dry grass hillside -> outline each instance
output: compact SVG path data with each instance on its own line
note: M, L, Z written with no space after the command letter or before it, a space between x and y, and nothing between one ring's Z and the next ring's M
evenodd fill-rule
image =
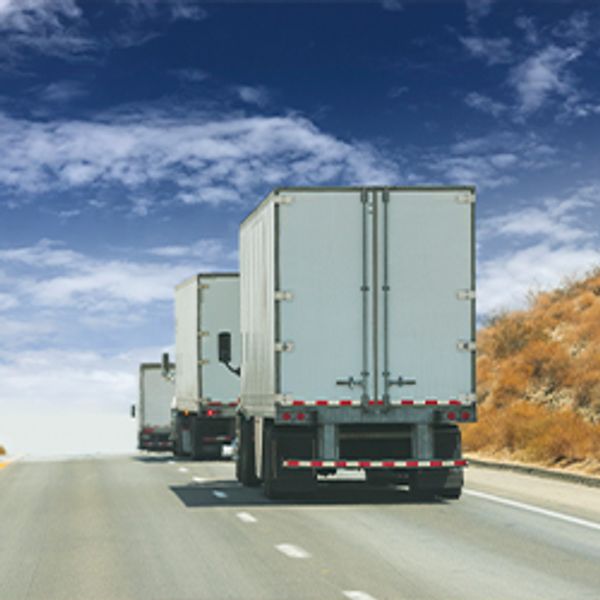
M600 474L600 268L584 280L572 282L557 290L538 294L533 298L529 309L505 314L495 318L478 335L478 351L477 370L479 405L479 423L463 427L465 451L471 454L565 468Z

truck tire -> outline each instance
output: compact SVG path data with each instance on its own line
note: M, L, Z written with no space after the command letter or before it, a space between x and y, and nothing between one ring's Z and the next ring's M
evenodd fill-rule
M194 460L201 460L206 457L203 452L202 437L202 424L198 418L193 418L191 425L191 458Z
M446 489L439 491L438 495L442 498L450 500L457 500L461 498L462 488L449 488L451 489Z
M240 413L238 448L236 464L236 474L239 480L244 486L253 487L258 485L259 481L256 475L255 460L254 437L254 423L252 419L247 419Z
M263 487L264 495L270 499L277 499L303 495L315 491L317 480L313 472L308 470L292 470L282 468L282 454L281 447L292 440L297 439L291 432L277 427L271 422L265 420L263 430Z
M175 422L175 428L173 446L173 452L174 456L179 458L184 456L183 448L182 444L181 419L177 415Z
M278 488L276 480L277 474L278 449L273 433L273 427L271 423L265 423L263 433L263 487L264 495L270 499L276 499L281 497L281 492Z

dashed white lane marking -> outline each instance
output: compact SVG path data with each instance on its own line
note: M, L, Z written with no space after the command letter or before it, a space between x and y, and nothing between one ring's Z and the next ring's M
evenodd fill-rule
M194 476L193 479L194 482L198 483L202 483L206 482L206 479L201 477Z
M463 493L497 503L550 517L581 526L600 531L600 523L590 521L551 510L545 509L532 505L508 499L477 491L463 489Z
M168 463L167 464L171 465L175 464L175 461L171 460L170 460L166 462Z
M246 523L253 523L257 522L257 520L254 516L247 512L240 512L236 513L236 515L240 520Z
M349 590L347 591L343 591L343 595L350 600L375 600L375 598L367 593L362 591L354 590Z
M184 467L181 467L177 470L182 473L187 473L188 471L188 469Z
M298 558L302 559L311 557L309 553L303 549L297 546L290 544L283 543L275 546L277 550L291 558Z
M215 497L220 498L222 499L227 497L227 493L224 492L219 490L213 490L212 492Z

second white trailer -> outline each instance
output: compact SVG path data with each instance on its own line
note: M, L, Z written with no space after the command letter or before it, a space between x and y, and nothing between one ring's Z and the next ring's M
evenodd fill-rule
M240 347L239 306L239 277L237 273L201 273L186 280L176 287L175 298L176 367L175 384L175 396L172 414L172 434L175 454L202 458L219 456L223 445L231 444L235 435L234 417L239 398L239 378L219 362L218 342L220 333L226 332L231 334L233 354L232 362L239 365Z

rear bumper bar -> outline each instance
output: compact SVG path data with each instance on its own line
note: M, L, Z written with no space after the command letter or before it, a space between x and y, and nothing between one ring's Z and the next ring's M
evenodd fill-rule
M468 466L468 461L464 459L438 460L397 460L393 459L387 460L373 460L369 459L345 460L325 460L313 459L309 460L295 459L285 459L283 462L283 467L292 469L307 468L316 468L373 469L422 469L451 468L464 467Z

